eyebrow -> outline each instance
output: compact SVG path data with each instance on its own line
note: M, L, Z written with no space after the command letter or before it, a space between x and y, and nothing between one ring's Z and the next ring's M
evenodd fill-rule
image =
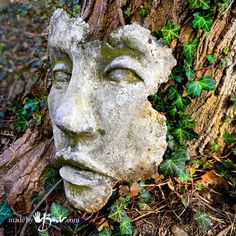
M145 74L143 71L144 69L140 62L135 59L132 58L128 56L121 56L116 58L108 65L106 67L104 71L105 74L107 74L114 69L128 69L137 74L140 78L140 79L144 81L145 75Z

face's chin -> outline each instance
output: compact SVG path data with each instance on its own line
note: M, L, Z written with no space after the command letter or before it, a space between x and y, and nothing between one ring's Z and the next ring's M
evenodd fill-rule
M70 166L63 166L60 170L60 174L64 181L65 194L68 200L75 208L92 213L96 212L102 208L106 204L112 193L113 186L117 183L115 180L106 176L101 175L88 171L76 169Z

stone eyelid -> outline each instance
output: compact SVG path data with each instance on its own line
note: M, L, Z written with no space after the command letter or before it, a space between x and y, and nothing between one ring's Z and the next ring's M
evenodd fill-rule
M71 70L69 66L67 64L63 63L58 63L56 64L55 64L52 70L53 74L54 73L58 71L61 71L68 74L71 74Z
M140 63L140 62L136 60L131 58L128 56L121 56L116 58L105 68L104 73L107 74L113 70L116 69L127 69L133 72L138 75L141 80L144 81L145 75L145 73L143 73L143 67Z

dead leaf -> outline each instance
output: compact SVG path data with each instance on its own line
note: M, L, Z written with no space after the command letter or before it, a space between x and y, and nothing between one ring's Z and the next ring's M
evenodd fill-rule
M109 221L108 219L104 218L103 218L96 224L98 228L97 227L98 232L100 232L106 227L110 228Z
M126 185L120 185L119 188L119 195L128 195L130 192L129 187Z
M158 173L154 173L152 176L152 178L153 178L155 183L157 184L161 182L161 181L165 179L164 175L159 175Z
M140 184L139 184L136 182L132 184L130 188L130 193L131 197L134 197L138 195L141 189Z
M175 191L174 185L173 184L170 178L167 183L169 188L173 191Z

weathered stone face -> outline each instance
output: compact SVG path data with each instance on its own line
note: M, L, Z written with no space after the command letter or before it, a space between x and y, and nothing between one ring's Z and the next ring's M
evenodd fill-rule
M63 165L60 171L64 184L66 196L74 207L89 212L95 212L103 207L112 193L112 187L119 181L133 181L150 177L156 170L161 161L166 148L166 128L165 117L153 109L147 99L148 95L156 92L160 84L167 81L169 73L176 62L171 53L171 49L165 48L150 35L150 31L137 24L128 25L121 28L111 34L108 42L96 41L88 42L89 26L79 18L75 19L70 19L63 10L57 10L51 19L49 39L49 49L53 70L53 84L48 98L49 108L53 129L57 157Z

